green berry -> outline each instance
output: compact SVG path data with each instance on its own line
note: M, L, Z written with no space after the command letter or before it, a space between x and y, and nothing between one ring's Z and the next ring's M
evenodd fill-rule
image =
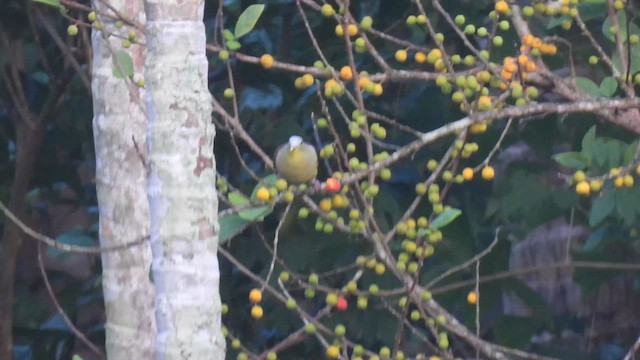
M73 24L75 25L69 25L67 29L67 32L69 36L74 36L78 34L78 29L77 25Z

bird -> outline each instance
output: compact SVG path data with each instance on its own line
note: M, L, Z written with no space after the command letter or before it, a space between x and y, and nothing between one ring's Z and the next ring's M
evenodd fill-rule
M278 175L289 183L294 184L300 184L307 183L315 179L318 171L318 157L315 148L311 145L303 141L302 137L294 135L289 138L288 142L280 146L276 151L275 162L276 168Z

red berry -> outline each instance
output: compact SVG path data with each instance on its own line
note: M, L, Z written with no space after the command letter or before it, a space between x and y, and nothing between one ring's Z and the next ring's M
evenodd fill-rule
M341 187L340 182L338 179L332 177L327 179L325 185L325 189L329 192L335 193L339 192Z
M338 300L336 305L336 309L339 311L346 311L348 306L348 303L344 296L340 296Z

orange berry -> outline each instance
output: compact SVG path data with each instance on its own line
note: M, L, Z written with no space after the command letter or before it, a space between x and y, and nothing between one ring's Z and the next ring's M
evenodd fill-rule
M350 66L343 66L340 71L340 78L344 80L350 80L353 78L353 74L352 70Z
M259 200L265 201L269 199L270 198L270 194L268 189L264 187L262 187L258 189L256 193L256 198Z
M491 166L485 166L482 171L481 174L482 178L485 180L489 181L493 179L495 175L495 171L494 170Z
M509 6L507 2L503 0L500 0L495 3L495 11L499 13L504 14L508 12L509 10Z
M249 300L253 303L259 303L262 299L262 293L260 289L255 288L251 290L249 294Z
M265 69L269 69L273 66L274 60L273 56L269 54L263 54L260 59L260 63Z
M426 62L427 58L427 55L423 52L420 51L415 54L414 58L416 62L417 63L421 63L419 64Z
M473 305L477 303L478 298L478 294L474 291L471 291L468 293L467 300L468 303Z
M361 76L358 80L358 88L362 90L363 89L364 89L371 80L370 80L366 77Z
M526 34L525 36L524 34L523 41L524 45L528 46L532 46L533 44L534 36L531 34Z
M462 170L462 174L463 178L465 181L469 181L473 179L474 173L473 169L469 167L467 167Z
M501 79L507 81L511 80L513 76L513 72L509 72L508 70L504 69L500 72L500 75ZM505 85L505 90L506 88L506 83Z
M357 25L353 24L349 24L348 26L347 24L347 34L348 32L349 36L353 36L352 37L358 34L358 29Z
M534 72L536 69L536 64L532 61L530 61L526 63L525 67L525 71L528 72Z
M336 359L339 357L340 353L340 349L338 346L334 345L331 345L327 347L326 352L327 357L331 359Z

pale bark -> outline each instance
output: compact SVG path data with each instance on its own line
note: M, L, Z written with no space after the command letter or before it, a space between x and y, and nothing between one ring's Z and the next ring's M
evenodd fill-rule
M114 52L121 49L121 39L112 36L107 40L102 32L94 30L92 39L93 53L93 67L92 86L94 117L93 121L96 157L96 183L100 216L100 241L102 246L115 246L148 236L149 230L149 213L146 192L146 171L141 152L146 150L146 121L142 99L144 90L135 86L127 79L114 78L112 56ZM148 242L122 251L102 253L104 299L106 312L106 351L109 359L153 359L155 344L154 289L149 277L152 253ZM109 5L140 22L144 22L143 0L110 0ZM134 44L130 50L136 69L142 68L144 61L144 48ZM95 10L108 12L106 5L101 1L94 1ZM106 18L99 18L108 29L114 29L113 22Z
M208 63L205 52L206 36L202 20L205 1L147 0L145 6L147 19L146 32L147 53L145 78L147 93L145 97L148 121L149 167L148 194L151 217L151 243L153 255L153 277L156 288L157 359L225 359L225 341L221 331L221 305L219 295L219 274L217 251L219 227L217 217L218 206L215 187L215 162L213 156L214 129L211 118L212 104L207 85Z

